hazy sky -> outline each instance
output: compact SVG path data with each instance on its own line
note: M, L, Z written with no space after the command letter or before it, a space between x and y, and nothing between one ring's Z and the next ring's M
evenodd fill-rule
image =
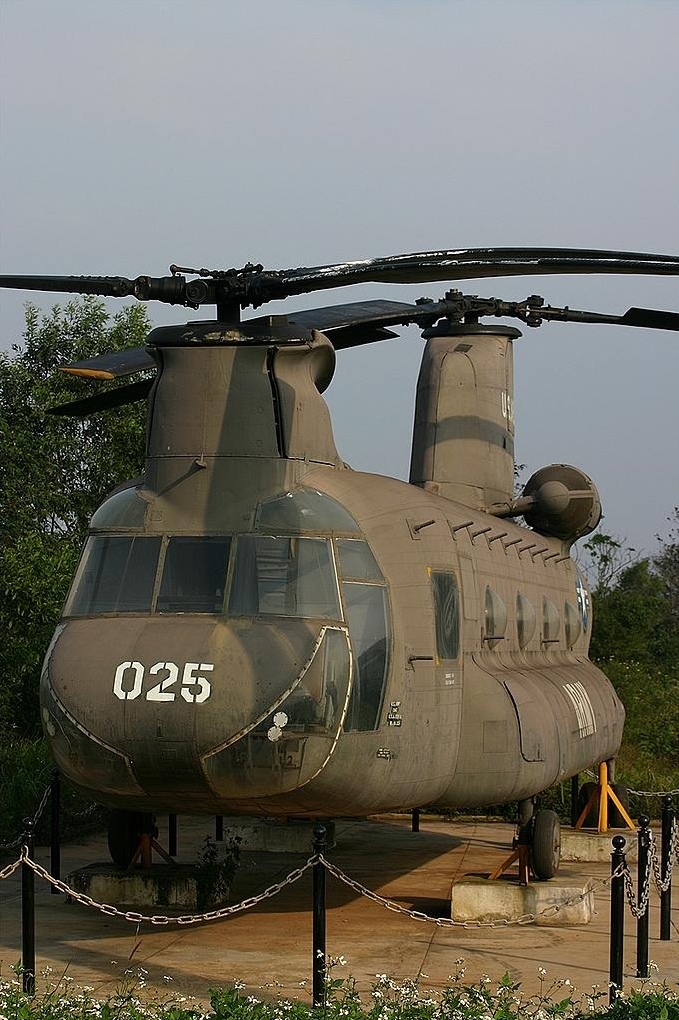
M274 269L441 248L499 245L575 246L679 254L679 4L674 0L503 0L132 0L0 0L0 272L164 276L170 263L227 268L252 260ZM679 338L673 333L553 324L527 331L515 346L517 457L531 471L551 462L574 463L589 472L601 490L606 530L651 553L679 496ZM401 339L339 355L336 376L328 392L339 451L353 467L407 477L415 386L422 340L411 329ZM469 282L467 292L518 299L537 291L552 303L621 314L631 305L679 310L678 278L555 278ZM366 286L290 302L293 308L372 296L406 300L443 294L445 284L421 288ZM20 337L27 297L49 309L56 297L5 293L1 293L0 345L5 350ZM153 304L148 308L155 323L184 320L188 313Z

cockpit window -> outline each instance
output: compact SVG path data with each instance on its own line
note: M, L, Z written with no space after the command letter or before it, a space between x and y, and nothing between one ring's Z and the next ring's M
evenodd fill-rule
M343 579L375 580L382 581L383 576L367 543L359 539L338 539L337 545L340 567L340 573Z
M351 514L338 502L325 494L313 489L300 489L287 492L261 503L257 510L255 526L257 530L271 530L291 532L304 531L341 532L358 532L358 526Z
M64 614L70 616L125 612L146 612L151 611L154 583L161 542L160 537L89 537L83 556Z
M166 550L161 583L155 610L160 613L221 613L223 603L231 539L227 537L201 536L174 536L169 539Z
M229 605L229 615L241 616L272 615L312 617L342 620L329 543L327 539L243 535L238 538Z

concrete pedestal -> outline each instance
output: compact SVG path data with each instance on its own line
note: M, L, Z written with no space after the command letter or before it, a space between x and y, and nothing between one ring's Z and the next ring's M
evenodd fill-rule
M594 907L593 881L571 876L557 875L553 880L542 882L533 882L526 886L520 886L517 879L505 877L492 881L482 876L467 876L453 885L451 892L451 918L456 921L485 921L516 920L526 914L535 914L535 925L548 926L572 926L589 924ZM559 907L558 911L551 911L545 915L543 911L555 906Z
M74 890L89 896L98 903L110 904L116 906L186 908L197 910L197 891L194 867L190 865L168 865L163 863L146 868L136 868L129 872L113 864L93 864L68 874L66 882ZM222 904L211 904L210 909Z
M619 830L611 830L607 833L601 834L589 830L561 828L561 860L565 862L611 862L612 840L614 835L623 834L626 840L626 854L628 860L637 860L637 833L629 829Z

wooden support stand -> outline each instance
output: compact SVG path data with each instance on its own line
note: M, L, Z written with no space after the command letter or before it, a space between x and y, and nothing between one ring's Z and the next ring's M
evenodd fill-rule
M160 845L151 833L142 833L140 837L139 843L134 855L127 869L130 872L138 861L141 863L142 868L150 868L152 864L152 851L154 850L169 864L174 864L175 862Z
M598 805L598 833L608 833L608 810L609 798L618 810L627 827L635 831L635 826L630 817L608 780L608 766L605 761L599 764L599 780L575 824L576 829L582 828L584 821L591 809Z
M528 886L530 879L530 845L523 843L518 843L511 855L500 865L493 871L489 877L490 880L496 880L515 863L518 861L519 881L519 886Z

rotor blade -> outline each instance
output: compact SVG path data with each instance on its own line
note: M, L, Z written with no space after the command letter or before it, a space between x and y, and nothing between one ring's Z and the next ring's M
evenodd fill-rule
M192 281L188 283L184 276L175 276L156 278L141 275L134 280L122 277L75 276L0 275L0 288L4 288L50 292L86 294L108 297L134 297L141 301L157 300L172 304L184 304L195 307L203 303L213 303L215 299L212 281Z
M653 309L645 309L632 307L620 319L621 324L639 327L679 331L679 313L670 312Z
M383 300L374 300L370 301L353 302L287 313L286 317L290 323L318 329L322 331L361 323L376 322L381 325L386 317L392 322L398 321L398 315L410 313L418 306L409 303Z
M100 355L77 362L61 366L59 370L73 375L103 379L112 379L142 371L157 368L156 361L146 348L139 346L125 349Z
M653 329L661 329L679 331L679 313L670 312L654 309L630 308L624 315L611 315L578 310L567 308L555 308L551 306L535 308L536 318L554 321L565 321L589 323L603 323ZM528 321L529 325L539 324Z
M141 300L154 300L197 307L216 302L221 317L228 322L240 307L257 306L293 295L369 282L406 284L497 277L563 274L626 274L679 275L679 256L600 250L555 248L509 248L501 247L448 250L408 254L323 266L271 271L249 266L241 270L195 271L203 278L189 281L182 275L157 278L141 276L133 280L121 277L24 276L0 276L0 287L93 294L118 297L133 296Z
M295 269L273 274L276 278L274 289L288 295L367 282L396 283L400 284L510 276L564 274L628 274L679 275L679 256L600 250L553 248L480 248L418 253L325 266ZM266 287L266 272L261 283Z
M122 406L146 398L151 390L154 380L142 380L137 382L97 393L83 399L56 406L48 409L48 414L85 417L100 411Z

